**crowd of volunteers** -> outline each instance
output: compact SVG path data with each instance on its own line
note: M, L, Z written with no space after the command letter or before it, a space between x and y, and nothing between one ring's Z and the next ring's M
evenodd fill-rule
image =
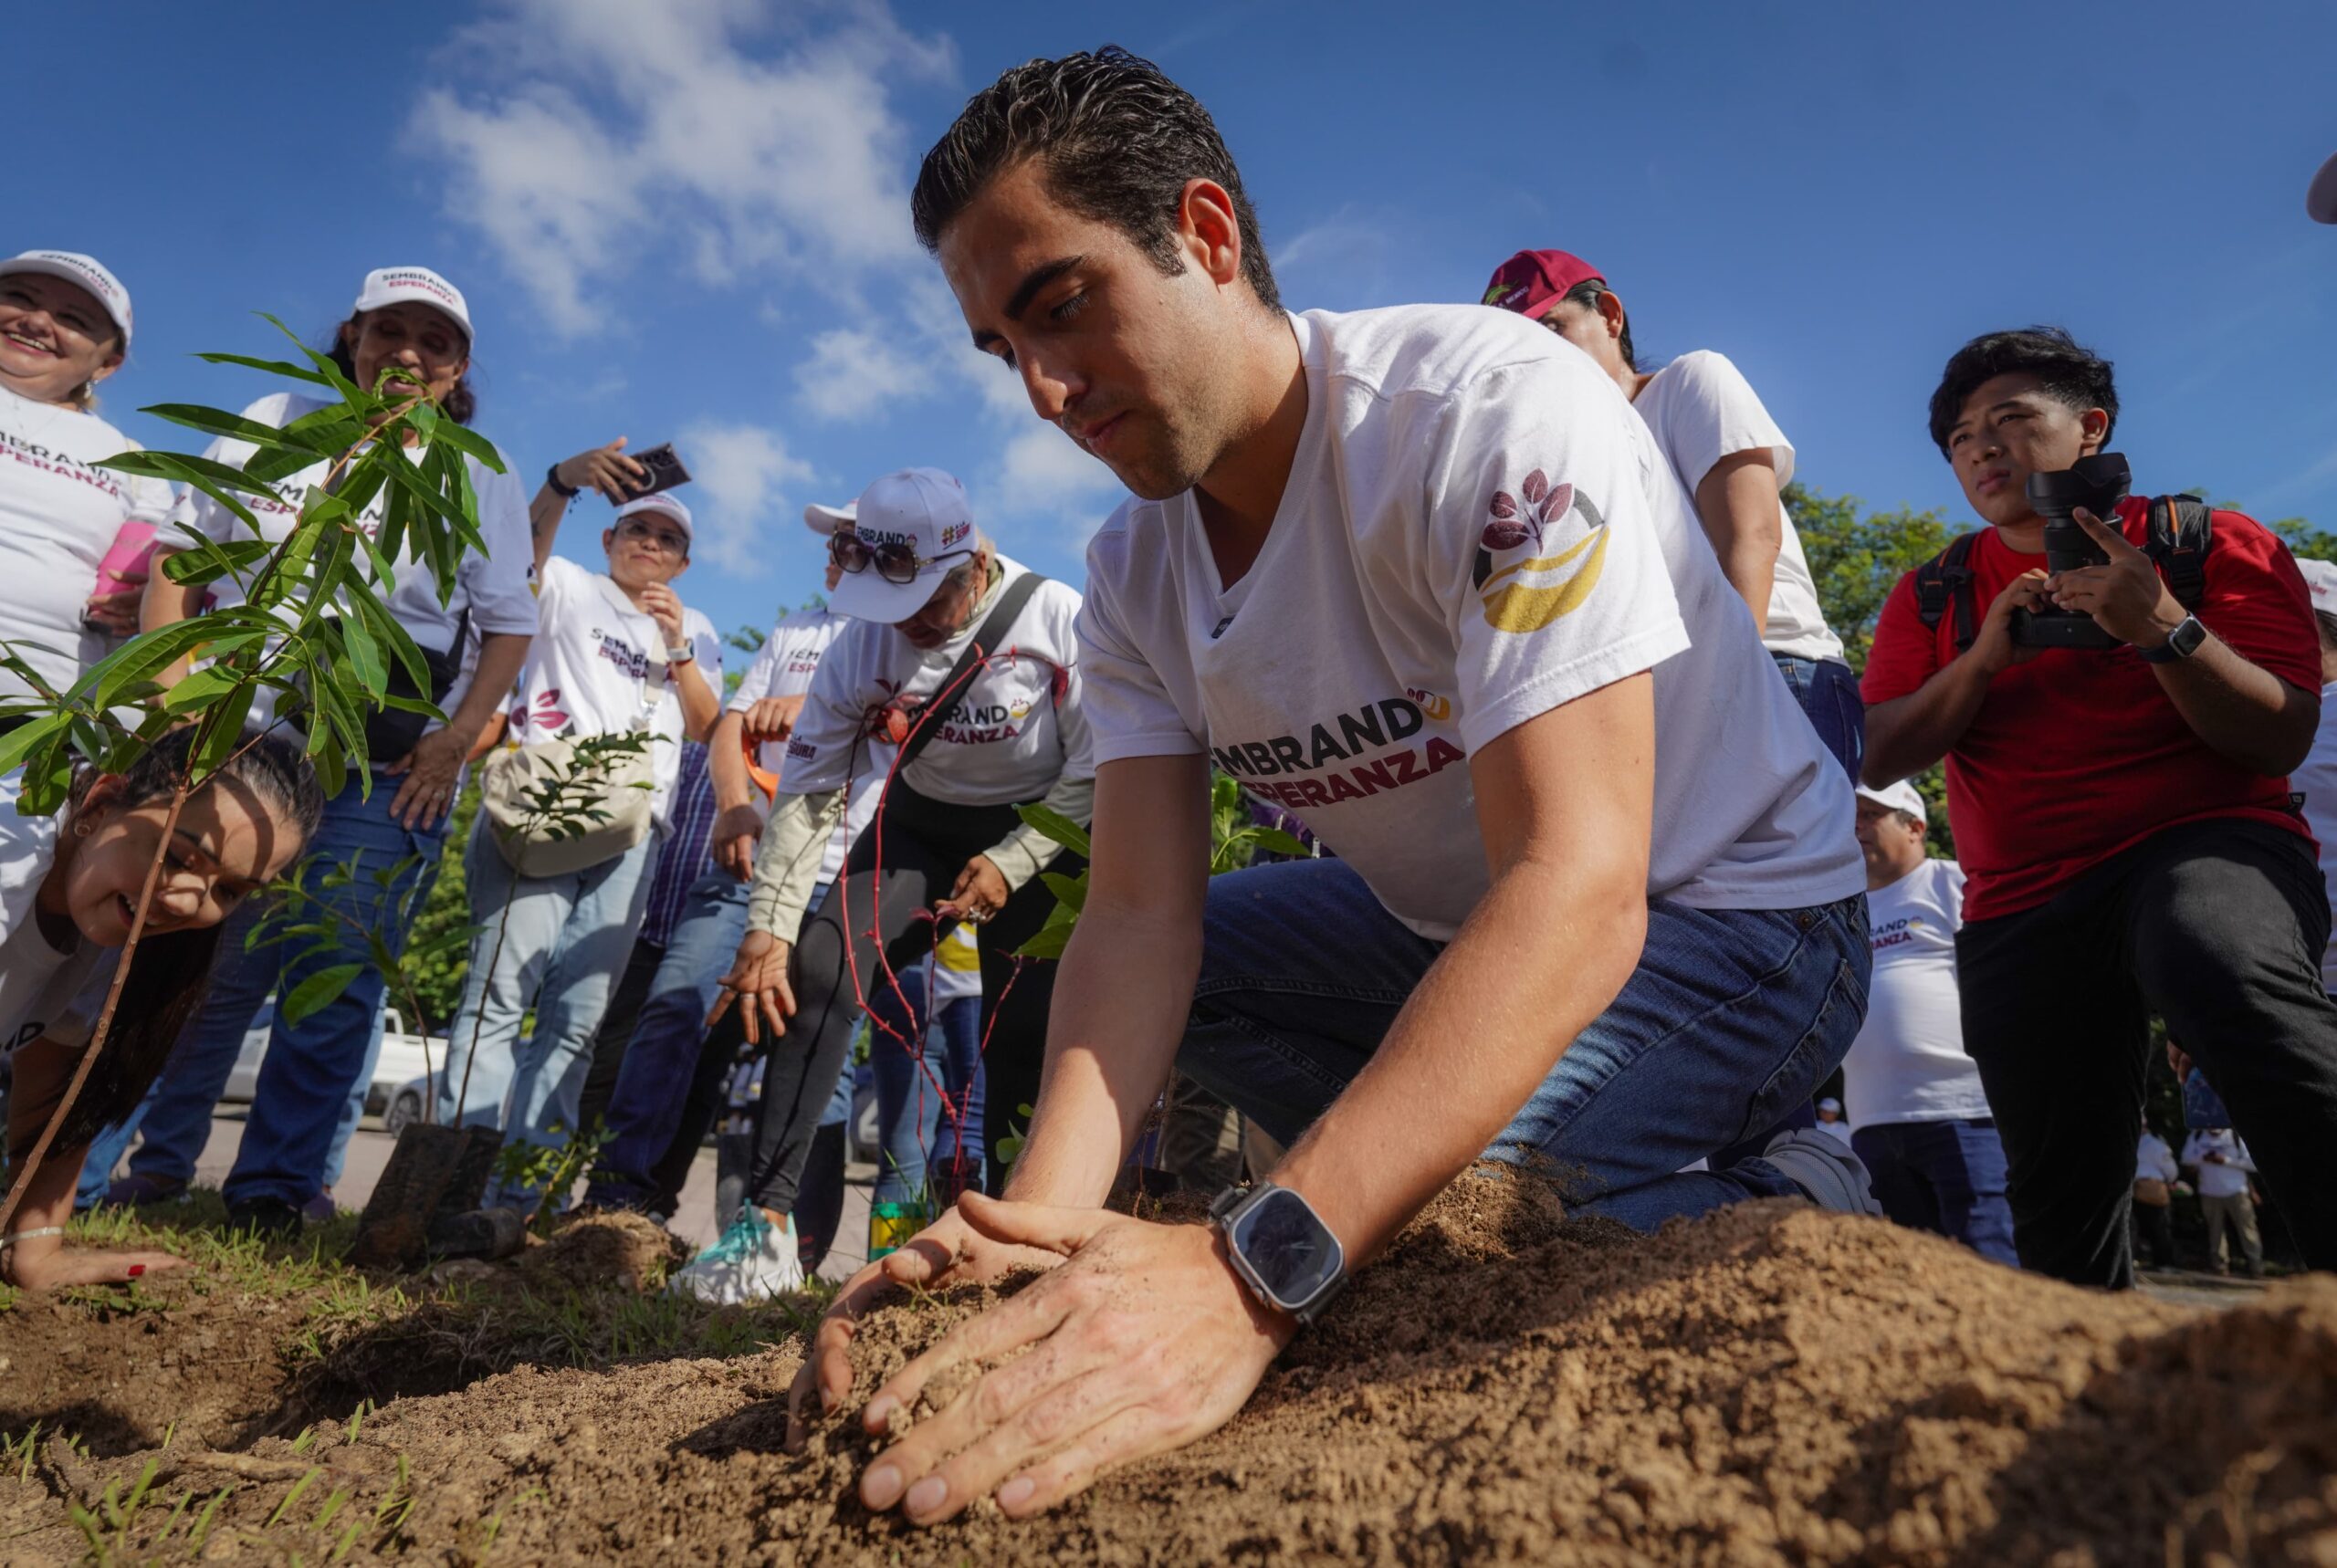
M0 1243L0 1272L21 1286L129 1278L175 1260L64 1245L74 1202L165 1203L185 1193L246 1035L270 1036L225 1196L235 1224L287 1233L324 1214L382 1043L385 988L363 940L435 873L466 781L481 799L462 859L475 933L429 1114L501 1130L508 1155L587 1145L582 1203L674 1218L695 1155L716 1140L720 1231L671 1287L720 1303L791 1292L832 1249L865 1260L820 1324L793 1412L859 1399L872 1432L961 1362L990 1369L868 1463L862 1500L929 1522L987 1495L1018 1516L1223 1422L1285 1345L1453 1179L1553 1181L1570 1207L1644 1230L1750 1198L1795 1198L1939 1232L2000 1263L2113 1290L2175 1259L2175 1199L2196 1193L2214 1266L2337 1268L2337 955L2321 861L2337 831L2337 573L2240 513L2162 494L2149 453L2089 505L2052 499L2118 450L2112 363L2055 327L1992 329L1949 351L1936 387L1906 391L1977 525L1894 587L1855 673L1782 497L1797 452L1742 370L1709 349L1643 367L1623 278L1555 247L1503 260L1478 299L1332 313L1284 307L1241 173L1205 109L1147 61L1113 48L1017 67L976 95L920 166L910 214L980 350L1130 495L1093 536L1080 585L1017 561L1015 518L978 517L959 480L916 459L802 517L828 551L823 606L781 617L741 677L689 591L691 507L621 440L532 469L468 460L481 539L445 584L413 562L390 601L424 653L438 713L384 708L367 731L373 777L322 794L295 722L257 706L246 746L169 818L189 749L176 731L121 776L88 770L54 819L0 811L0 1034L9 1050L11 1152L51 1146ZM68 685L129 636L215 610L235 583L183 586L160 570L173 551L250 531L216 501L97 465L132 446L94 407L131 346L129 293L89 256L36 250L0 265L0 617L23 669L0 672L0 700ZM371 271L322 350L369 388L391 372L469 425L477 329L455 285L411 265ZM877 1387L854 1389L845 1352L859 1315L893 1288L1047 1271ZM1310 846L1211 876L1213 775ZM1136 1164L1221 1191L1207 1226L1141 1222L1106 1207ZM346 917L340 945L246 946L288 876ZM840 1238L848 1124L873 1094L880 1154L866 1242ZM59 1116L155 858L153 907L87 1090ZM590 754L605 786L586 824L547 827L529 791ZM281 539L323 465L252 500L261 538ZM550 1161L511 1157L485 1201L535 1207ZM1060 959L1025 955L1075 876L1076 926ZM2161 1053L2183 1092L2181 1124L2144 1124ZM589 492L603 561L553 551ZM287 1008L305 980L337 965L359 971L323 1008ZM243 418L280 429L320 405L276 393ZM1158 1132L1178 1104L1209 1107L1199 1140Z

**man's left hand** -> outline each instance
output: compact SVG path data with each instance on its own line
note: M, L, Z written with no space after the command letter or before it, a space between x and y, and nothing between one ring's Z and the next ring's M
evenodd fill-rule
M2130 544L2122 532L2081 507L2074 512L2074 519L2109 557L2108 564L2055 574L2048 580L2048 592L2059 608L2090 614L2105 632L2141 649L2154 649L2163 645L2187 615L2145 553Z
M999 1242L1043 1248L1067 1260L1007 1301L957 1329L875 1391L862 1416L867 1430L883 1436L895 1411L912 1408L927 1385L944 1371L1025 1353L980 1375L939 1414L920 1417L906 1437L879 1455L861 1479L862 1501L874 1511L896 1507L920 1526L949 1519L987 1492L1011 1518L1028 1518L1084 1490L1103 1470L1182 1447L1219 1428L1242 1406L1296 1323L1261 1305L1236 1278L1213 1227L1153 1224L1106 1212L1011 1203L964 1194L958 1212L975 1230Z

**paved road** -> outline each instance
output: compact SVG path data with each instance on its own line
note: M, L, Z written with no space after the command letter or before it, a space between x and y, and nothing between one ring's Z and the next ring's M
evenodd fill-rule
M821 1271L823 1277L841 1281L860 1267L865 1259L871 1186L876 1171L874 1166L848 1166L845 1207L837 1241ZM394 1142L371 1117L351 1136L341 1180L333 1194L343 1208L362 1209L387 1160ZM703 1247L716 1238L713 1207L716 1176L715 1155L711 1147L700 1150L681 1196L681 1205L670 1228L694 1246ZM242 1114L220 1114L213 1119L211 1136L197 1165L196 1182L215 1186L225 1181L234 1163L244 1122Z

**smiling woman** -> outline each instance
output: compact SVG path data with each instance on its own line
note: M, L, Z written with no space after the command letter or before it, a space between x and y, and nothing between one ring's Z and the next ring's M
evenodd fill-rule
M138 445L92 412L95 386L121 367L127 352L132 318L128 293L110 271L89 257L62 251L31 251L0 264L0 549L9 566L0 576L0 633L37 680L60 691L110 650L108 639L135 632L139 587L145 574L142 548L171 507L170 488L159 480L121 475L96 465ZM28 695L35 685L24 671L0 668L0 699Z
M217 773L188 795L173 820L170 801L187 768L195 730L182 727L146 751L126 775L87 774L76 781L69 805L55 819L17 815L14 785L0 786L0 1046L14 1068L8 1133L11 1156L20 1156L45 1130L89 1039L111 953L126 941L149 874L156 875L152 904L123 988L138 1004L120 1010L83 1092L53 1133L54 1156L42 1161L0 1249L0 1276L22 1287L127 1278L162 1260L62 1252L53 1228L69 1209L81 1150L105 1124L128 1113L144 1093L206 988L224 922L258 886L288 866L316 827L324 803L309 764L288 740L250 734Z

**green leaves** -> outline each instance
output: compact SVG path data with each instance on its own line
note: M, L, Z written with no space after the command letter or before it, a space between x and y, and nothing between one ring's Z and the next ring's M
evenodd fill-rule
M1025 823L1053 841L1083 857L1090 854L1090 840L1087 831L1043 803L1017 806L1017 811Z

